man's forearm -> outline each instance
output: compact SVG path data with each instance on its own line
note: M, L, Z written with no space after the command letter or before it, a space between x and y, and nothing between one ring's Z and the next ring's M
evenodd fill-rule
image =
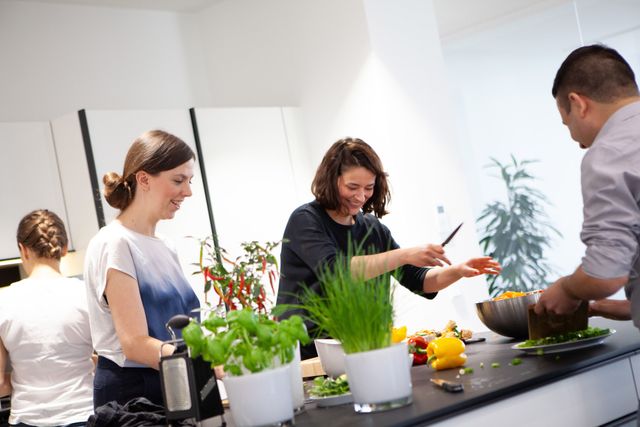
M604 279L596 278L585 273L581 266L574 273L561 279L561 285L563 290L571 297L578 300L598 300L606 298L613 294L628 282L628 276L618 277L620 278Z

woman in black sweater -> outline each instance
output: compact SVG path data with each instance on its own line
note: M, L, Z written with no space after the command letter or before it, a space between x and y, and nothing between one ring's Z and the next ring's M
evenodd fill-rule
M303 286L319 291L318 273L326 266L332 266L338 253L348 254L349 242L364 252L352 257L350 261L351 270L369 279L391 271L400 271L398 279L403 286L430 299L434 298L438 291L445 288L463 277L471 277L483 274L498 274L501 266L490 257L475 258L452 266L440 244L431 244L401 249L393 238L388 228L378 220L387 213L386 205L390 197L387 176L375 151L361 139L345 138L333 144L327 152L318 168L311 188L316 200L299 207L292 213L286 226L281 254L281 273L277 304L299 304ZM302 359L316 356L313 344L302 349ZM443 267L433 269L426 267Z

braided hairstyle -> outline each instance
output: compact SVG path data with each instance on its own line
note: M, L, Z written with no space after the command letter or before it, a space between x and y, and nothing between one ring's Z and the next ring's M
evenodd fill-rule
M22 218L18 226L17 233L17 242L30 249L34 252L37 257L42 258L60 260L68 245L68 239L65 227L63 222L57 214L45 209L32 211Z

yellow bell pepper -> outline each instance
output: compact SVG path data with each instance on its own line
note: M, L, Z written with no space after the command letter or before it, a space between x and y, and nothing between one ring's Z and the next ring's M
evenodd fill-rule
M406 338L407 334L407 326L403 326L398 328L393 327L392 330L392 343L399 343L403 341Z
M428 363L433 369L440 370L459 367L466 363L467 357L464 353L465 345L463 341L454 337L440 337L430 342L427 348Z

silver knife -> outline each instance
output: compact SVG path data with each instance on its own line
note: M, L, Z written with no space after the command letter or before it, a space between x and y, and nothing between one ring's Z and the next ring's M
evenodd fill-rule
M439 387L448 392L454 393L457 392L462 392L464 389L463 384L442 379L435 379L433 377L430 381Z
M461 222L453 231L445 240L441 245L443 247L451 241L451 240L463 225L463 222Z

